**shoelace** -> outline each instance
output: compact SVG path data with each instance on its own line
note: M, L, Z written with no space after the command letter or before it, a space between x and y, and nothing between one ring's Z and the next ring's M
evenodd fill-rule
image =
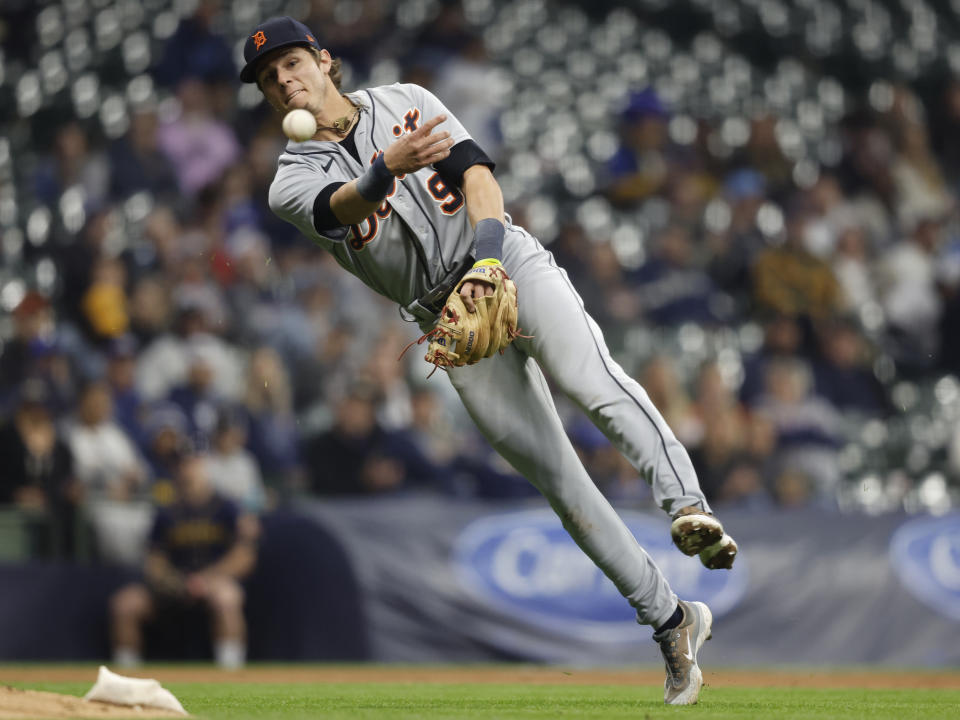
M681 682L687 670L683 666L679 654L677 645L677 641L680 637L680 632L674 632L668 648L665 645L667 640L661 641L661 648L664 654L667 671L671 678L674 684Z

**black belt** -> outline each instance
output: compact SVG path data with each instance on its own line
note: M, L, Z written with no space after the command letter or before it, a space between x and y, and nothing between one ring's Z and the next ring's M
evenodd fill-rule
M417 301L422 306L436 315L440 313L447 299L460 280L472 267L475 261L472 256L468 255L459 263L435 286L429 290Z

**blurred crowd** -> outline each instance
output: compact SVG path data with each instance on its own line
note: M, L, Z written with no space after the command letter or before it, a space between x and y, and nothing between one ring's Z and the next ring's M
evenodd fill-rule
M195 476L198 452L208 483L248 514L259 514L292 497L433 492L459 497L520 498L535 493L483 441L442 376L431 377L416 351L397 359L419 330L268 211L267 191L284 144L277 116L264 106L239 104L232 38L217 29L221 3L203 1L174 31L151 71L163 101L141 103L123 134L110 140L79 119L59 122L29 177L37 203L60 209L63 220L39 232L43 242L25 243L17 262L49 261L55 281L3 294L9 313L0 360L0 505L15 505L34 521L33 554L69 556L84 542L80 517L92 533L92 554L132 564L144 556L154 505L171 505L185 461ZM940 94L924 102L907 85L892 86L889 103L853 106L841 122L842 154L832 166L803 174L780 147L776 115L758 113L740 150L719 155L711 149L712 128L704 122L682 143L668 107L652 88L637 88L613 123L618 145L597 168L597 195L617 212L655 215L640 255L627 260L616 238L588 231L569 197L555 233L544 237L614 345L635 327L757 330L759 339L732 363L709 357L689 372L663 347L617 349L690 452L709 499L720 507L836 506L847 428L898 413L891 378L921 382L960 374L960 78L947 78ZM500 108L479 91L497 70L477 29L466 22L458 3L443 4L433 18L396 33L387 3L314 3L306 22L347 66L347 88L396 80L423 83L445 102L506 171L512 157L500 131ZM643 506L652 502L646 483L575 409L560 404L570 435L595 481L610 498ZM524 198L508 197L508 211L520 225L534 219ZM951 430L949 472L960 474L960 420Z

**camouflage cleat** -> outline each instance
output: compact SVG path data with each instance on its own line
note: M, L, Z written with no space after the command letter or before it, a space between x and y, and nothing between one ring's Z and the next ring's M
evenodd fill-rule
M674 705L691 705L697 703L703 682L702 673L697 663L697 654L705 641L711 638L712 613L704 603L679 601L679 605L683 608L684 617L679 626L654 635L654 640L658 643L665 662L666 676L664 687L664 703Z
M738 546L735 540L725 532L719 541L703 549L699 554L702 564L709 569L731 569L734 563L738 550Z
M699 554L702 563L709 569L731 569L739 548L731 536L724 533L722 524L710 513L693 506L689 506L680 510L674 517L671 527L671 535L674 543L684 554L691 556Z

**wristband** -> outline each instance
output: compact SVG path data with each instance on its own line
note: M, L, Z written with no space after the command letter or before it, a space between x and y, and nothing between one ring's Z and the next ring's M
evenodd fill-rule
M502 258L505 229L503 224L498 220L493 218L486 218L478 222L475 228L475 257L500 261Z
M381 152L370 167L357 181L356 188L361 197L369 202L380 202L385 198L391 187L395 177L386 167L383 154Z
M490 266L497 266L502 264L501 261L495 258L486 258L476 261L472 267L473 268L483 267Z

